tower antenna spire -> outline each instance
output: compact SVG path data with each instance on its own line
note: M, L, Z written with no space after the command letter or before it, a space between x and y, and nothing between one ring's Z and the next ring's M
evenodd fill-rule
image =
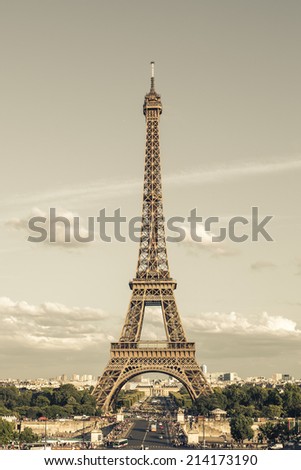
M151 92L154 92L155 90L154 84L155 76L155 62L153 61L149 64L151 64Z

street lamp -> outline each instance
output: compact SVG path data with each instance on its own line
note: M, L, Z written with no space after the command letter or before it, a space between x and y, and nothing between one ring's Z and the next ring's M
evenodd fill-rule
M47 444L47 419L48 418L44 417L45 430L44 443L44 450L46 450Z
M48 417L42 416L38 419L40 422L44 422L44 427L45 425L44 432L44 450L46 450L47 440L47 418Z
M82 418L82 448L84 448L84 441L85 443L84 438L84 422Z
M21 448L20 438L22 429L22 419L20 416L19 421L17 425L18 434L19 438L19 448Z

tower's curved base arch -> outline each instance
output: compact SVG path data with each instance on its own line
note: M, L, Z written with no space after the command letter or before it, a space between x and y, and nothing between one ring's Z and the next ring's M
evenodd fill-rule
M98 382L93 392L99 407L105 412L110 411L115 400L120 390L125 383L138 375L145 373L155 372L167 374L178 380L187 390L190 396L193 401L204 394L210 393L211 389L205 378L203 373L193 357L151 357L151 351L149 351L150 356L141 359L136 357L127 358L112 358L106 368L104 373Z

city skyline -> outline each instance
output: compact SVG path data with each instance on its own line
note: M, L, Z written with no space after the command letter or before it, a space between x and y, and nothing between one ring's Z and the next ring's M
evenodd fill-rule
M300 201L301 139L299 129L300 92L299 87L301 67L298 59L301 34L299 22L301 6L290 0L284 5L256 1L240 8L236 1L208 3L201 1L154 3L160 13L156 21L157 35L150 38L148 32L153 26L146 2L129 1L127 6L94 2L84 5L79 1L54 1L50 4L29 0L26 6L15 0L3 6L1 33L5 45L1 125L4 131L2 145L4 179L1 184L0 315L1 358L0 377L53 376L59 367L70 374L75 369L100 376L108 358L110 342L119 337L130 297L128 282L134 275L138 256L138 243L100 243L67 245L62 242L33 244L28 242L27 222L31 216L46 214L51 206L70 220L77 214L81 217L83 234L87 230L86 219L105 207L110 216L119 207L128 218L141 215L145 131L142 110L143 98L149 87L149 61L156 60L156 89L162 95L163 113L160 125L164 210L167 217L187 215L194 208L204 217L219 216L225 224L234 216L250 218L251 207L258 207L262 217L273 215L269 228L274 241L235 243L230 240L215 244L208 238L200 245L187 236L182 243L169 243L167 247L171 274L179 282L175 295L187 337L196 343L198 363L207 363L209 370L236 370L241 377L256 375L270 376L280 370L300 378L301 353L300 290L301 269L300 238ZM162 324L158 312L152 311L144 326L151 339L161 339Z
M263 382L277 383L292 382L301 382L301 378L293 377L288 370L275 372L268 377L257 375L259 376L250 376L243 378L238 375L237 372L228 370L220 371L207 370L207 366L202 363L201 367L210 383L224 382L225 384L234 383ZM28 381L37 382L42 381L59 382L63 383L82 382L84 383L97 382L98 377L88 373L81 374L75 373L68 374L63 373L50 377L28 377L24 378L12 377L0 377L0 382L5 383L13 383L17 382L22 383ZM134 382L133 383L144 381L163 380L180 381L176 378L163 372L144 372L130 379L126 383ZM205 373L203 369L204 365L206 369Z

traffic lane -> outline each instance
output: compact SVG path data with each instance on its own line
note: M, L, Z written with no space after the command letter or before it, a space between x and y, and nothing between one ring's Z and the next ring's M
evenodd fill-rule
M132 428L128 436L129 446L128 444L128 449L141 449L142 444L145 449L147 447L151 449L170 449L174 448L170 445L169 435L168 435L166 423L163 424L161 428L157 428L157 431L149 431L149 422L146 420L135 420Z
M143 441L146 436L146 432L148 428L148 421L138 419L140 420L134 420L134 423L130 431L127 436L128 440L128 449L140 449Z

